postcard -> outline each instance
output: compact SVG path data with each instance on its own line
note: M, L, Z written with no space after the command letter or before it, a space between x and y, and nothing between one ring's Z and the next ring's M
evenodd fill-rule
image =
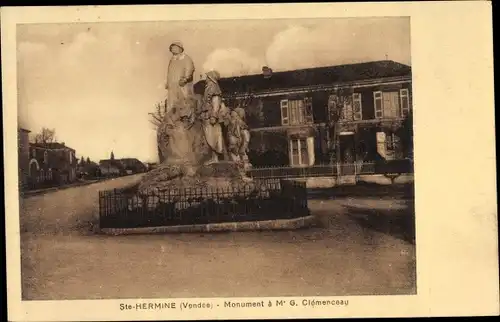
M491 3L479 1L439 2L213 5L21 7L2 8L2 67L8 296L8 316L11 321L84 321L374 317L470 316L499 314L498 246Z

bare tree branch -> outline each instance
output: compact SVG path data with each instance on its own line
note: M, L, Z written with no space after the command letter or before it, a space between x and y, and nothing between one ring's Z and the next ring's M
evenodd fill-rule
M46 143L50 143L55 142L56 138L55 133L55 129L51 129L43 127L40 131L40 132L36 134L34 138L36 144L37 143L41 143L45 144Z
M329 99L328 108L329 126L333 135L330 148L331 152L331 156L335 155L338 158L336 149L337 147L339 135L339 123L342 119L342 115L344 111L345 106L352 104L352 93L350 89L342 89L336 88L330 95Z
M164 102L155 104L155 111L152 113L148 113L149 116L150 114L150 123L154 125L156 129L159 126L163 120L165 116L166 106L166 101Z

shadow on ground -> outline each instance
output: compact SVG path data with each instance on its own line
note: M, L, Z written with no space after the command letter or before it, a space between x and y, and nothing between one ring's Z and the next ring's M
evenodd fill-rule
M370 183L360 182L355 185L347 185L337 186L330 188L316 188L308 190L308 199L331 199L343 197L394 197L396 196L404 198L414 198L414 184L401 184L383 185L375 183Z
M414 201L412 200L405 201L406 207L402 208L374 209L366 208L355 206L345 206L346 214L353 220L362 227L368 229L393 236L394 237L415 245L415 220Z

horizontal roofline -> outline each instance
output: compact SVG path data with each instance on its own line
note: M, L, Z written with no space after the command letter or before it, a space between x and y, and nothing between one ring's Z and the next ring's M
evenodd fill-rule
M287 74L293 72L299 72L312 71L321 70L326 68L341 67L355 66L367 64L388 63L392 63L401 65L407 67L411 69L411 66L394 61L390 60L377 60L375 61L367 61L356 63L336 65L327 65L315 67L306 68L298 69L293 69L281 71L273 71L271 75ZM238 76L223 77L219 80L231 80L248 78L262 75L262 73L253 73L255 74L238 75Z
M70 147L65 145L60 147L55 148L44 146L43 143L30 143L30 147L31 146L35 148L43 149L48 150L59 150L66 149L70 150L74 152L76 152L76 150Z
M386 85L411 82L413 77L409 76L388 77L371 79L359 81L345 82L340 82L324 85L316 85L301 87L287 88L249 93L251 92L237 92L222 95L226 98L243 98L251 96L256 97L262 97L277 96L302 93L323 91L353 87L364 87L378 85Z

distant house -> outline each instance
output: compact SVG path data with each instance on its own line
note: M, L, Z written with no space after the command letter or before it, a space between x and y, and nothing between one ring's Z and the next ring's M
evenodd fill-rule
M73 182L77 179L76 170L78 161L75 155L75 150L65 145L65 143L53 142L49 143L30 143L29 148L28 175L31 186L61 185Z
M139 160L135 158L125 158L121 159L118 159L119 163L120 161L127 174L129 174L142 173L147 171L147 167L144 163Z
M116 176L120 175L142 173L147 171L146 165L139 160L135 158L124 158L122 159L108 159L100 160L99 165L100 170L103 176Z
M99 161L99 167L100 173L104 176L117 176L122 175L125 173L125 169L122 164L119 160L111 159L105 159Z
M245 108L247 121L251 131L249 159L254 166L264 165L301 167L330 162L334 156L336 162L352 162L362 160L389 160L405 158L409 152L403 145L399 132L411 110L412 85L411 67L392 61L376 61L364 63L313 68L280 72L272 72L269 68L262 74L223 78L219 81L227 107L241 106ZM198 94L203 92L204 80L194 85ZM340 111L340 119L332 119L333 111ZM337 106L338 102L344 102L342 106ZM338 100L347 96L348 100Z
M86 161L85 160L83 164L79 164L77 172L81 178L94 178L99 177L101 176L100 169L99 165L96 163L92 161L88 162Z

